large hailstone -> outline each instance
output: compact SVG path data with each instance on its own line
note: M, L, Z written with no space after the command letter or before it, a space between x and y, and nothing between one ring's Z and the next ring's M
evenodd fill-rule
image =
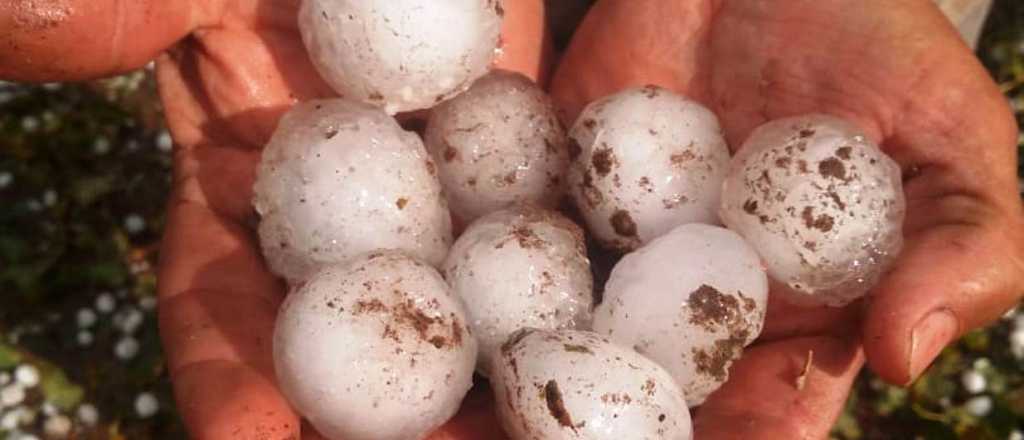
M567 137L549 97L528 78L518 73L495 71L474 83L469 90L433 109L426 128L425 143L439 165L439 174L455 218L467 223L483 215L518 202L530 202L551 208L555 207L564 194L564 177L569 161Z
M592 315L592 276L581 229L558 213L525 206L491 213L471 224L455 243L443 266L444 276L465 304L470 325L480 344L478 371L489 376L499 346L515 331L525 327L549 329L576 328L589 328Z
M343 265L324 268L286 298L277 317L273 345L275 370L280 388L298 413L308 419L319 432L332 439L358 440L419 439L438 428L456 413L464 396L471 387L477 345L467 326L461 304L435 269L395 251L364 254Z
M669 371L683 390L690 406L698 405L728 379L729 367L742 353L743 348L755 340L762 328L767 306L768 280L755 251L737 234L724 228L701 224L688 224L680 226L625 257L615 266L606 285L603 303L595 310L593 331L606 335L614 342L629 347L659 363Z
M417 135L402 130L394 120L373 106L335 99L305 102L297 105L285 115L264 151L257 172L253 203L261 218L259 233L264 256L272 270L292 282L300 282L318 268L375 249L399 249L435 265L442 263L452 240L451 221L436 173L436 166Z
M530 440L587 439L592 440L649 439L690 440L692 436L690 418L683 392L666 371L650 360L630 350L618 346L591 332L566 330L554 331L524 329L514 334L502 347L492 383L496 397L496 408L502 425L513 440Z
M899 166L868 139L861 130L838 118L822 115L808 115L769 122L754 131L735 158L724 186L721 214L724 222L743 236L762 255L771 277L780 284L774 291L796 304L841 306L865 294L877 281L901 249L905 205Z
M631 88L587 105L569 132L577 152L569 173L569 191L592 232L605 246L626 251L634 249L678 225L693 222L718 224L717 212L722 181L728 168L729 152L716 116L703 106L659 87Z
M313 64L325 81L343 96L384 107L388 113L428 108L466 89L474 80L487 72L496 54L503 13L500 0L303 0L298 16L299 29Z

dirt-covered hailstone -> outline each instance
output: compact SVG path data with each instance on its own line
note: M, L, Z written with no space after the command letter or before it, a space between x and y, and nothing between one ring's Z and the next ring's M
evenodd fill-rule
M684 395L669 373L652 361L627 348L620 347L592 332L568 330L555 331L523 329L510 337L502 347L492 382L496 398L496 408L502 425L513 440L533 440L585 439L594 440L648 439L688 440L692 437L691 422Z
M899 166L883 152L858 128L839 118L823 115L809 115L770 121L752 133L735 158L724 186L721 213L724 222L750 242L763 258L771 277L781 285L774 291L795 304L841 306L863 295L873 286L899 253L903 243L901 227L906 213Z
M425 144L439 165L439 175L455 218L467 223L481 216L516 202L528 202L554 208L564 195L564 176L569 164L567 137L551 101L537 85L521 74L503 71L494 71L473 84L469 90L433 109L425 132Z
M569 192L586 220L589 229L606 246L622 250L631 250L681 224L695 222L716 224L722 181L728 168L729 152L716 116L701 105L659 87L648 86L629 89L593 102L585 108L570 130L575 152L569 175Z
M500 0L303 0L298 17L299 28L313 64L325 81L343 96L383 107L390 113L428 108L466 89L474 80L487 72L496 54L503 13Z
M403 130L393 119L374 107L346 100L335 99L305 102L297 105L283 117L263 153L254 188L254 207L261 217L259 232L263 253L272 271L293 282L299 282L324 265L342 262L355 255L377 249L400 249L435 266L442 262L452 241L451 220L436 174L436 166L417 135Z
M727 380L730 364L739 358L744 347L754 341L761 331L767 307L768 281L757 254L739 235L724 228L701 224L688 224L679 227L623 258L614 268L606 285L603 303L595 310L594 331L607 336L613 341L647 356L666 368L683 390L691 407L697 405Z
M471 384L478 345L467 327L462 306L438 272L429 266L395 251L366 253L343 265L326 267L287 297L280 310L275 327L273 345L275 370L280 388L296 410L313 424L319 432L332 439L357 440L402 440L423 438L454 416Z
M520 206L490 214L474 222L456 241L443 266L444 276L465 304L470 326L480 343L478 371L489 376L498 349L511 333L525 327L548 329L589 328L592 316L592 276L581 229L569 220L555 212L527 206Z

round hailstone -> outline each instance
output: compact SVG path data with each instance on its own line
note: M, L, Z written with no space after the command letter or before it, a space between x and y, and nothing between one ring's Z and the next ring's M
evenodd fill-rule
M92 344L94 340L94 335L88 330L79 330L76 335L76 340L80 347L84 347L88 346Z
M13 383L3 387L0 391L0 407L11 407L20 404L25 399L26 395L24 387L18 383Z
M698 405L727 380L730 364L740 357L743 348L756 339L762 328L767 306L768 280L755 251L735 233L724 228L700 224L687 224L679 227L623 258L614 268L606 285L603 302L594 312L594 330L627 347L631 347L665 367L683 389L690 406Z
M274 360L280 388L296 410L329 438L388 440L422 438L453 416L470 386L478 346L467 328L462 306L438 272L425 264L394 251L361 254L344 265L325 267L287 297L278 315L274 336Z
M724 186L721 214L724 222L743 236L762 255L771 277L781 285L773 290L795 304L842 306L865 294L892 262L902 246L902 226L905 210L900 168L857 128L838 118L822 115L808 115L769 122L752 133L735 158Z
M503 12L499 0L303 0L298 17L299 28L313 64L325 81L343 96L384 107L389 114L427 108L466 89L472 81L486 73L496 54Z
M483 375L489 375L498 349L511 333L525 327L548 329L589 328L592 316L593 282L582 233L579 227L556 212L525 206L492 213L471 224L455 243L443 267L444 276L465 304L470 326L480 345L477 368Z
M625 251L634 249L680 224L696 222L716 223L722 181L728 168L729 152L716 116L703 106L659 87L649 86L641 88L632 88L599 100L587 106L570 130L575 156L569 173L569 192L586 220L590 230L605 246Z
M320 267L344 261L358 254L381 248L402 250L433 265L442 263L452 240L451 221L436 173L435 165L417 135L402 130L395 120L373 107L345 100L320 100L298 104L284 116L263 154L254 189L254 205L261 218L259 233L264 254L272 271L298 283Z
M528 78L518 73L495 71L474 83L468 91L432 109L425 133L425 144L438 163L440 179L451 204L453 216L467 223L483 215L518 202L529 202L552 208L556 206L564 194L563 176L568 167L569 157L567 138L550 98Z
M613 344L591 332L566 330L554 331L523 329L513 335L501 348L492 382L499 419L512 440L523 440L539 438L551 440L584 438L594 440L653 439L689 440L692 436L690 418L683 392L666 371L653 362L636 353Z
M961 376L961 383L966 392L972 394L978 394L984 392L987 387L987 380L980 372L972 369L963 372Z

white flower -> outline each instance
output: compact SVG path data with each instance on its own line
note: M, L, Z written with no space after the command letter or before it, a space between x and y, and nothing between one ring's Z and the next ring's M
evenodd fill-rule
M964 372L961 376L961 384L968 393L973 394L978 394L985 391L987 387L987 380L982 374L975 370L971 369Z
M63 415L55 415L47 418L45 421L43 427L44 434L49 438L66 438L72 429L72 423L70 419Z
M129 306L115 314L113 318L114 325L124 333L129 334L133 333L143 322L144 316L137 308Z
M111 147L111 143L107 138L103 137L99 137L94 140L92 147L95 154L100 155L105 155L110 151Z
M144 310L149 311L155 309L158 301L156 296L147 296L139 299L139 306Z
M109 313L113 311L116 305L116 302L113 296L108 292L102 292L96 299L95 306L98 311L102 313Z
M85 330L81 330L76 334L76 339L79 345L83 347L89 346L93 343L94 339L92 332Z
M157 413L159 409L159 402L153 394L148 392L143 392L138 395L135 401L135 408L137 415L141 418L147 418Z
M138 354L139 348L139 344L137 340L130 336L126 336L118 341L114 348L114 352L117 358L126 361L132 359Z
M1018 328L1011 332L1009 337L1010 349L1012 354L1019 359L1024 357L1024 328Z
M80 421L87 426L91 426L97 423L99 419L99 415L98 411L94 405L87 403L82 403L77 410L77 416Z
M27 388L32 388L39 384L40 378L39 370L35 366L27 364L22 364L16 368L14 375L17 382Z
M76 317L76 322L80 328L88 328L93 326L97 320L97 316L95 312L91 309L83 308L78 310Z
M40 124L39 119L33 116L25 116L21 121L22 129L26 132L33 132L39 128Z
M987 396L977 396L968 400L964 405L964 409L969 413L977 417L983 417L987 415L991 412L993 405L991 397Z
M13 383L6 386L0 390L0 407L11 407L19 404L25 399L25 391L22 385L17 383Z
M157 135L156 140L156 147L161 151L166 152L170 152L173 147L173 141L169 133L165 129Z
M146 225L145 221L140 215L136 214L131 214L125 217L124 224L125 228L129 234L135 234L143 231Z

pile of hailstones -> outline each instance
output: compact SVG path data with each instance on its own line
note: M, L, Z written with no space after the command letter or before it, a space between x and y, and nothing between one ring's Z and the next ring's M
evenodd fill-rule
M588 105L566 134L544 92L523 75L490 70L498 42L502 10L494 0L304 1L299 20L305 43L321 76L345 98L302 102L285 115L263 153L254 190L261 244L268 266L292 285L274 328L274 362L280 387L295 409L327 437L350 440L423 438L455 415L477 372L491 382L501 425L513 439L540 438L692 438L688 407L696 406L726 381L730 365L761 332L771 276L773 293L799 304L840 306L866 293L900 248L904 204L898 167L856 127L835 117L812 115L772 121L755 130L732 158L714 113L694 102L658 87L629 88ZM603 303L594 305L594 283L582 228L555 209L567 194L594 241L611 253L625 253L603 287ZM433 107L423 136L403 130L390 114Z

